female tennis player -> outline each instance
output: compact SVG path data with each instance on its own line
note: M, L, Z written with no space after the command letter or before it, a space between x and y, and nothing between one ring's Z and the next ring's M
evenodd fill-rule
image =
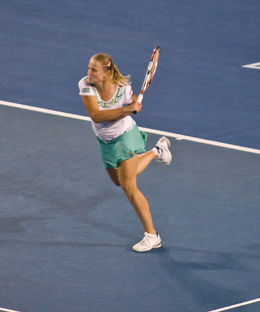
M172 157L169 149L170 143L168 139L163 136L152 150L146 152L145 148L146 138L146 133L139 131L135 121L131 116L133 112L141 113L142 107L142 103L138 103L136 95L133 93L128 76L123 76L120 72L110 56L102 53L91 57L89 63L87 76L83 78L79 81L79 88L83 103L91 119L92 127L98 141L104 166L109 176L114 183L122 188L140 220L144 229L144 238L138 243L131 248L135 251L142 252L161 247L161 239L154 227L149 205L145 197L139 189L137 185L137 175L144 171L153 159L166 164L170 164Z

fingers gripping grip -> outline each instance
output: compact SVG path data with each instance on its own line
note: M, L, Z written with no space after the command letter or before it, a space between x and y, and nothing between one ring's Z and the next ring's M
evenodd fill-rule
M141 103L143 99L143 94L140 93L138 96L137 101L139 103ZM133 111L133 114L137 114L137 112L135 111Z

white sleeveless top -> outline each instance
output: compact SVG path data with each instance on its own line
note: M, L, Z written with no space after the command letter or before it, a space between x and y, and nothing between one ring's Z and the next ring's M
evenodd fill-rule
M128 105L132 103L132 97L133 93L131 85L122 86L118 86L115 93L112 98L108 101L103 101L100 97L97 90L94 85L90 85L87 80L87 77L83 77L79 82L79 95L84 96L95 96L100 110L105 110L119 108ZM95 122L91 119L92 128L94 132L100 139L105 141L115 139L126 131L130 130L136 124L132 117L128 115L128 116L116 121L98 122L100 123Z

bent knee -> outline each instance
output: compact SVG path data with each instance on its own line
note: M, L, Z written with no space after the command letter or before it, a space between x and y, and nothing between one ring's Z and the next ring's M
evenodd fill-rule
M121 183L121 185L120 185L125 193L129 195L131 195L135 194L137 190L138 190L136 185L125 183Z

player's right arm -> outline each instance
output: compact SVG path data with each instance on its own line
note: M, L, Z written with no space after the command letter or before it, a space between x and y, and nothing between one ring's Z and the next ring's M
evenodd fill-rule
M132 101L133 100L131 104L127 106L114 109L102 110L101 111L96 100L95 96L81 96L84 106L88 114L94 122L104 122L117 120L129 115L134 111L140 112L141 108L141 104L137 102L137 101L136 97L132 97Z

